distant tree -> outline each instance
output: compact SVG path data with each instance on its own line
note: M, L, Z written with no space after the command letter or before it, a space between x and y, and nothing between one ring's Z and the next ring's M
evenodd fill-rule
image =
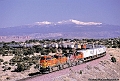
M117 48L117 46L115 45L113 45L112 48Z
M64 41L68 41L70 39L64 39Z
M25 60L28 61L30 60L30 57L28 56L24 57L23 58L24 62Z
M44 52L48 54L52 51L50 49L46 49Z
M17 43L15 41L11 41L11 43Z
M61 38L58 40L62 41L65 39Z
M15 56L9 61L12 62L17 62L15 63L19 62L23 62L24 61L22 57L23 56Z
M53 42L56 42L56 40L54 39L50 40Z
M68 52L67 51L66 49L62 49L63 54Z
M29 49L23 50L23 55L33 55L34 53L34 49L30 48Z
M34 48L36 53L39 53L43 48L40 46L33 46L33 48Z
M18 56L21 56L23 54L23 50L17 49L15 49L11 52L14 54Z
M6 54L5 53L5 49L4 48L0 48L0 55Z
M3 47L5 50L9 50L11 48L6 44L8 43L4 43L3 46Z
M56 51L57 53L56 48L50 48L50 50L52 53L56 53Z
M25 43L29 43L29 40L26 40Z

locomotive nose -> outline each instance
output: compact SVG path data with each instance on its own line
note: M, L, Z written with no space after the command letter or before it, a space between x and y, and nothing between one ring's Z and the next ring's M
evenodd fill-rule
M42 66L44 68L48 67L47 66L47 63L45 61Z

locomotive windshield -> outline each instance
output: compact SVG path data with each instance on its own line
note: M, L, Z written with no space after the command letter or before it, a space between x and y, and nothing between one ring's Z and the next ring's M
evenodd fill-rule
M45 58L43 57L41 57L41 60L45 60Z
M49 57L47 57L46 60L51 60L51 58Z

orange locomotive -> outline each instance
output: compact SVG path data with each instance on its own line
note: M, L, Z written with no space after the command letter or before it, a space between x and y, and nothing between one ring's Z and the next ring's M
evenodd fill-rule
M44 72L49 71L47 72L52 72L54 67L57 67L58 71L59 69L63 69L64 64L68 63L67 62L67 57L65 55L59 54L57 54L53 56L46 55L41 57L40 62L40 69L39 67L40 72Z
M57 71L58 70L65 68L64 66L67 65L68 67L73 65L72 64L72 63L76 63L75 64L80 62L77 61L83 59L83 54L81 53L75 53L73 54L55 54L54 56L46 55L41 57L40 62L40 67L39 68L40 72L43 72L41 73L46 72L52 72L53 70L53 68L57 67Z

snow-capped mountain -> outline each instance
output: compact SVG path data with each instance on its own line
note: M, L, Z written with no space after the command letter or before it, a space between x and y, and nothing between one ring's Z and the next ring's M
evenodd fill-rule
M42 21L44 22L36 22L32 25L57 25L70 24L83 25L101 25L103 23L93 22L84 22L72 19L68 19L70 20L64 20L56 22Z
M106 38L119 37L120 35L120 26L112 25L105 24L97 22L83 22L76 20L71 19L69 20L65 20L57 22L48 22L50 21L37 22L33 24L28 25L24 25L12 27L0 28L0 41L4 41L8 40L13 41L11 40L16 40L23 39L21 40L32 39L37 39L54 38Z
M74 24L72 23L79 25L101 25L103 23L91 22L84 22L72 19L68 20L66 20L65 22L65 20L57 22L59 24Z

